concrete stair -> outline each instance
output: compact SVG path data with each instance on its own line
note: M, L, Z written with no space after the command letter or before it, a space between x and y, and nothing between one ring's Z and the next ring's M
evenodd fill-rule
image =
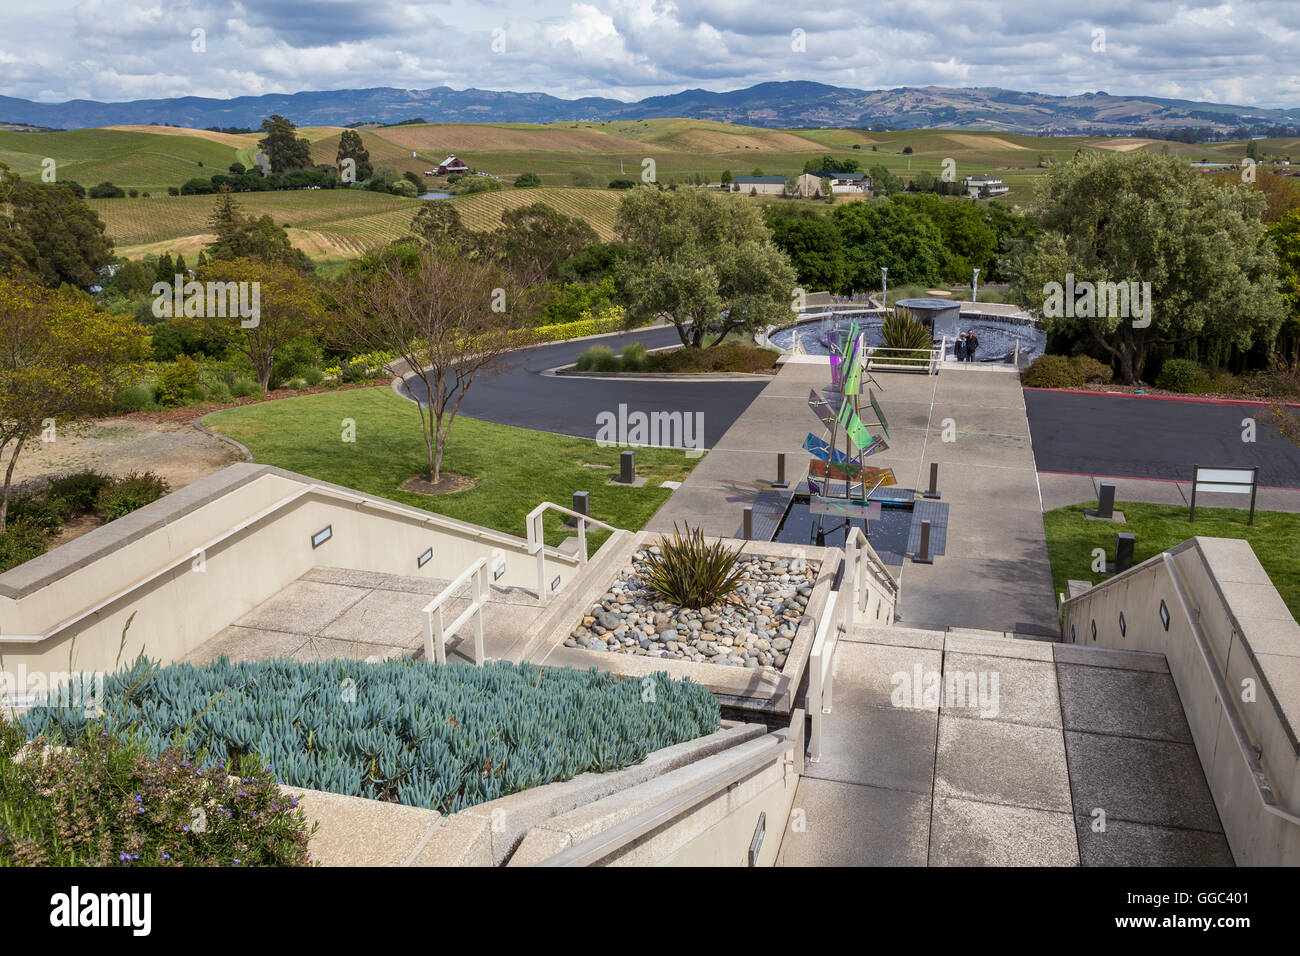
M835 656L833 713L824 717L821 760L806 764L794 802L802 827L787 826L777 865L1231 865L1232 860L1164 655L1090 648L1016 637L992 629L857 626L840 640ZM1095 829L1097 807L1106 814L1106 830Z

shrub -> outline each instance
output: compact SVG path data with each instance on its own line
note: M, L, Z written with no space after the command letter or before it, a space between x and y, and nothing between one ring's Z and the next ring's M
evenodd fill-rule
M1039 357L1022 372L1022 384L1027 387L1040 388L1072 388L1084 383L1079 367L1066 356L1045 354Z
M255 381L249 378L243 377L239 377L234 379L230 386L231 395L237 398L252 397L257 397L262 396L263 392L259 384Z
M306 369L303 373L303 378L308 386L313 387L318 386L324 381L325 377L324 373L321 369L313 367Z
M88 192L90 198L122 198L126 196L126 192L112 183L105 181L91 188Z
M60 498L52 498L46 494L25 494L12 497L9 504L8 520L39 530L47 536L58 534L70 511L68 503Z
M89 731L67 742L67 748L52 748L39 739L16 760L26 741L21 729L0 717L0 866L301 866L309 864L309 829L295 798L283 793L271 774L252 760L243 760L238 768L213 765L196 771L187 755L175 747L151 757L135 742Z
M540 178L535 172L525 172L516 178L513 184L515 188L531 188L538 187L542 185Z
M933 345L933 336L924 324L903 314L897 314L886 317L883 321L881 330L885 347L893 349L910 349L919 350L930 349Z
M218 380L209 384L205 390L205 397L208 402L219 404L228 402L232 399L232 394L228 385L224 381Z
M578 358L576 364L576 370L583 371L614 372L621 368L620 361L609 347L601 345L587 348Z
M49 535L45 528L22 521L14 521L11 516L7 525L6 531L0 534L0 572L6 571L38 556L46 552Z
M158 400L164 407L176 407L201 396L198 366L187 355L181 355L172 363L167 364L163 369L158 380Z
M1102 384L1109 383L1113 377L1113 371L1110 366L1085 354L1080 354L1072 357L1070 361L1082 383L1097 383Z
M166 494L170 488L165 479L150 472L130 473L101 490L97 503L98 510L106 522L114 520L149 504Z
M271 387L276 387L278 383L302 377L307 370L319 367L323 359L322 349L319 343L311 339L301 338L289 341L277 350L271 378Z
M748 345L732 345L725 344L710 348L701 349L689 348L680 348L648 354L644 364L645 370L653 372L686 373L729 372L757 373L773 368L781 353L772 350Z
M638 371L644 368L648 354L645 346L637 341L626 345L621 352L620 359L622 369L626 371Z
M1158 388L1181 393L1190 393L1207 390L1210 383L1210 378L1202 367L1194 360L1173 358L1164 362L1155 383Z
M51 481L46 491L47 497L60 499L67 504L68 514L86 514L95 510L99 495L103 489L113 483L113 478L89 469L57 477Z
M741 586L743 570L739 565L742 550L729 548L720 541L706 544L702 530L687 528L684 538L675 527L672 540L662 537L658 541L659 552L647 551L646 583L668 600L682 607L697 608L706 607L731 594Z
M104 717L88 721L84 711L35 706L19 721L29 737L45 734L55 744L81 739L89 728L120 737L133 733L146 753L159 756L177 745L186 748L200 768L233 764L255 751L286 784L452 812L538 785L640 763L650 752L715 732L721 724L718 700L701 685L656 673L652 695L643 693L642 681L622 680L608 673L491 661L482 666L439 666L402 657L372 664L343 659L302 662L286 659L232 662L224 658L206 665L174 664L160 668L142 661L104 680Z

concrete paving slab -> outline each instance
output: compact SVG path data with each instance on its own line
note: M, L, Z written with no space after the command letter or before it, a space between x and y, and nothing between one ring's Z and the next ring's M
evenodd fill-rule
M1098 492L1091 476L1081 475L1066 475L1041 472L1037 475L1043 501L1043 510L1048 511L1075 504L1090 503L1095 504Z
M1079 815L1076 820L1081 863L1086 866L1154 867L1227 867L1236 865L1224 834L1183 829L1160 827L1107 818L1104 832L1096 832L1097 819L1089 815Z
M800 781L795 796L792 816L786 827L778 860L780 866L925 866L927 859L931 807L929 795L817 779L805 776Z
M933 441L936 433L932 431L932 438L925 451L926 459L940 462L940 493L945 491L945 470L951 475L955 474L960 485L964 466L968 464L986 466L991 462L996 462L995 467L1022 469L1029 473L1028 484L1033 484L1034 459L1031 442L1027 435L1008 435L972 432L962 435L959 430L956 442Z
M1065 813L1072 813L1065 749L1060 730L996 721L954 717L941 712L939 722L939 739L935 778L935 798L948 797Z
M281 657L292 657L307 640L309 635L247 627L237 625L228 626L186 656L185 661L194 664L210 663L223 655L234 660L263 660Z
M1166 673L1058 664L1061 706L1066 729L1070 730L1193 743L1179 696L1171 676Z
M1067 731L1065 735L1074 804L1081 814L1091 814L1094 808L1105 809L1108 819L1215 832L1222 830L1195 747L1190 744Z
M372 660L379 661L401 656L409 652L409 647L317 637L312 637L302 644L291 656L298 660L307 662L334 659Z
M835 699L833 715L824 722L821 761L805 764L804 775L818 779L870 785L928 795L932 792L938 714L936 710L870 706L851 693L839 693Z
M933 866L1077 866L1079 862L1078 843L1070 814L948 798L937 798L934 806L929 861Z
M842 642L837 645L834 666L834 684L836 700L848 697L863 705L893 709L893 695L911 694L918 667L921 674L941 674L942 657L939 651L923 648ZM908 697L907 702L915 706L917 702ZM927 709L938 710L937 700L932 707Z
M1053 655L1058 664L1070 664L1082 666L1135 670L1169 674L1167 662L1163 654L1118 650L1106 648L1085 647L1064 643L1052 644Z
M237 623L246 627L309 634L318 633L350 607L363 599L370 592L364 588L298 579L241 618Z
M367 594L319 631L321 637L345 641L387 645L410 646L423 637L424 616L421 612L433 595L389 590L377 590Z
M944 713L951 716L1002 721L1041 727L1060 728L1062 721L1055 666L1052 662L948 652L944 658Z
M963 439L984 437L992 435L1028 437L1027 419L1022 403L1009 405L976 403L964 400L960 402L940 401L933 408L933 419L936 430L942 432L944 419L952 419L958 445Z

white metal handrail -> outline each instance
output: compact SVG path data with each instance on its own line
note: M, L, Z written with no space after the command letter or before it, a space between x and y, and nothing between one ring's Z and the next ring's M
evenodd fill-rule
M449 636L454 636L471 617L475 617L476 625L474 648L474 662L480 667L484 662L484 632L482 611L489 595L487 572L489 557L481 557L446 587L424 607L425 660L434 660L438 664L446 664L446 641ZM443 622L443 606L465 583L472 583L470 605L448 627Z
M929 374L935 374L946 353L946 336L942 336L938 344L928 349L914 349L868 346L864 347L867 371L876 369L891 370L918 371L923 369ZM925 353L927 357L923 360L919 353ZM923 361L927 364L919 364Z
M580 566L585 567L587 562L586 529L587 524L616 533L620 529L576 511L545 500L531 511L526 518L528 553L537 555L538 581L538 596L541 601L548 602L551 590L547 585L545 564L547 547L544 542L543 518L546 511L553 510L577 519L578 541L578 558Z
M854 526L849 529L846 541L846 576L851 570L855 591L859 596L859 605L862 610L866 609L865 573L869 568L879 584L889 592L892 599L896 600L901 589L900 584L877 553L860 527Z
M832 712L833 669L835 650L838 642L842 615L839 603L840 591L830 591L818 625L809 658L809 689L806 705L812 724L808 750L810 762L818 762L821 757L821 742L823 717Z

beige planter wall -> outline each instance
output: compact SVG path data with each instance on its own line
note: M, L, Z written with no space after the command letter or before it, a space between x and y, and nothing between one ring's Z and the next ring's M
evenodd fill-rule
M1080 644L1165 654L1227 837L1237 862L1243 865L1300 865L1300 825L1267 810L1259 792L1262 785L1281 809L1295 814L1300 802L1300 751L1295 734L1300 722L1300 627L1293 619L1246 541L1195 537L1169 552L1169 563L1160 555L1064 604L1064 639ZM1238 743L1228 708L1238 714L1252 748L1258 748L1258 761ZM1161 622L1160 609L1162 599L1170 616L1168 631ZM1195 618L1208 646L1204 652L1191 620ZM1125 633L1118 622L1123 612Z
M180 658L314 567L335 567L444 579L455 578L473 562L498 550L507 570L496 585L537 589L536 563L524 540L265 466L235 465L0 576L0 650L7 670L67 671L71 653L75 670L112 670L124 627L134 613L122 659L131 660L140 650L167 663ZM547 578L561 577L561 588L579 570L576 558L548 551ZM91 615L38 643L5 640L4 635L43 635L89 610ZM328 525L333 528L330 540L313 550L310 536ZM126 594L120 594L174 563L178 565ZM430 547L434 557L421 569L417 557ZM270 514L257 516L298 493L304 494ZM214 546L211 542L244 524L243 528Z

